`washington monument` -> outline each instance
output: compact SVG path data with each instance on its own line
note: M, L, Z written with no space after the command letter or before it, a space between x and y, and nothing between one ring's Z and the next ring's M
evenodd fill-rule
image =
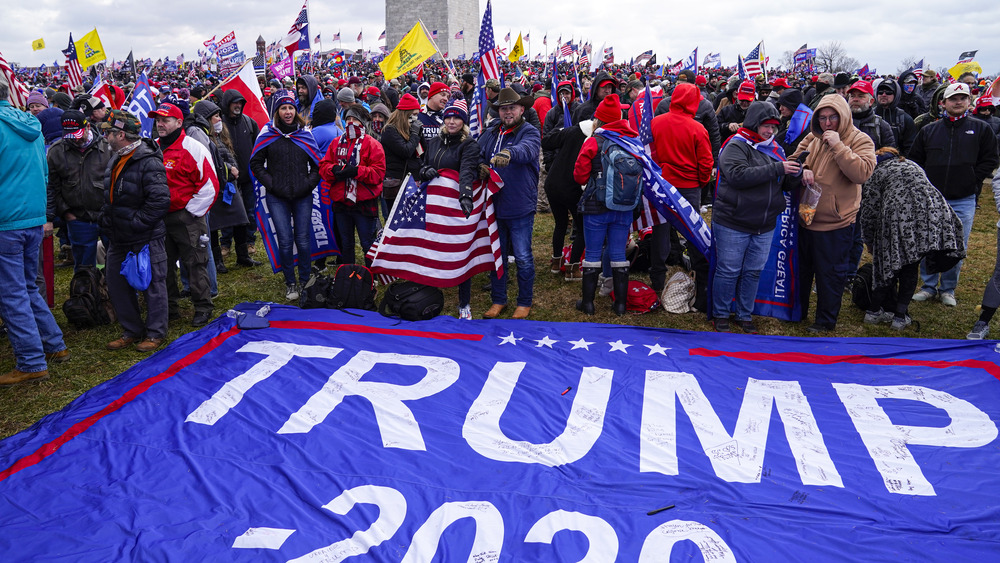
M436 43L442 53L446 53L449 58L455 59L464 54L468 60L478 48L479 31L481 16L478 0L386 0L386 47L391 51L419 19L423 22L429 35L437 31ZM459 31L463 32L464 38L454 38Z

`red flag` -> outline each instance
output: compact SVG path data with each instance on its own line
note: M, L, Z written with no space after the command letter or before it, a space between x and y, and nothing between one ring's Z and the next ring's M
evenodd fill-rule
M480 272L497 270L502 276L503 263L492 197L504 184L494 170L488 183L476 182L473 186L474 209L469 218L465 217L458 204L458 172L444 168L440 176L422 186L418 186L410 179L399 196L380 239L367 253L372 260L371 272L381 276L392 276L436 287L452 287Z
M252 64L245 64L238 73L230 77L219 86L222 91L237 90L246 100L243 112L262 127L270 120L262 98L262 94Z

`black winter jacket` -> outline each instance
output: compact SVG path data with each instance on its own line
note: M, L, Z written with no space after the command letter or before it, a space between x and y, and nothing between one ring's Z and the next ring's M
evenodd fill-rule
M875 146L875 150L885 147L889 147L898 148L891 126L883 119L875 113L873 108L870 108L864 112L858 113L852 113L852 119L854 126L863 132L871 138Z
M103 203L103 186L105 171L114 151L103 137L97 137L82 153L75 144L66 139L58 141L51 146L47 154L48 172L48 189L52 199L53 212L56 217L63 217L68 211L82 221L97 222Z
M908 157L923 168L932 184L940 190L946 199L950 200L963 198L977 194L981 188L983 180L990 176L1000 161L996 137L986 122L966 116L954 121L944 118L929 124L918 132Z
M471 193L473 184L478 176L478 165L480 161L479 147L476 141L469 136L462 140L461 134L447 134L443 132L439 136L429 141L427 150L424 154L424 160L425 164L437 170L444 169L451 169L459 172L459 179L460 193Z
M927 111L927 106L923 99L918 92L919 86L915 87L913 92L908 94L903 91L900 85L900 93L896 99L899 108L905 112L913 119ZM913 75L913 71L905 71L899 76L898 81L899 85L903 84L909 76Z
M266 189L268 194L288 200L310 197L313 189L319 184L320 178L318 164L313 161L304 150L286 137L280 137L267 146L259 150L250 161L250 169L256 178Z
M718 124L717 130L723 143L735 133L728 128L731 123L740 124L744 122L746 111L742 109L738 103L732 103L723 108L719 113L717 118Z
M544 184L544 189L549 201L575 211L582 193L581 186L575 181L573 174L576 161L584 142L593 130L592 121L587 120L568 128L563 128L560 121L560 127L548 131L541 141L542 150L551 151L553 155L550 168Z
M886 106L876 105L874 109L875 113L888 123L893 133L897 147L901 155L907 154L912 144L916 134L916 128L913 120L907 112L900 109L899 104L902 90L896 81L889 79L883 81L879 79L872 84L876 90L881 87L888 87L893 89L895 93L893 102Z
M114 243L131 245L147 243L152 240L164 237L166 232L163 220L170 206L170 199L162 153L156 143L148 139L142 139L141 144L137 147L116 178L115 185L111 185L112 170L121 158L116 155L110 160L104 182L104 200L100 224L102 232Z
M786 204L782 190L792 188L798 179L786 176L782 163L764 154L742 138L733 136L725 146L720 156L718 180L712 218L713 222L741 232L758 234L772 230L775 226L777 217L785 210ZM773 104L766 102L754 102L747 111L744 127L754 131L764 119L778 119L779 115Z
M235 152L239 177L238 182L240 186L250 186L249 163L253 147L260 132L260 128L257 123L245 114L241 114L234 118L229 116L229 105L237 100L245 103L245 99L236 89L224 91L222 98L221 116L229 131Z
M417 156L416 151L421 141L421 132L420 123L411 124L409 141L405 140L395 126L386 125L382 132L381 143L385 152L386 166L386 178L401 179L405 177L407 173L415 174L420 171L421 164L420 157Z
M602 101L595 98L599 84L608 80L615 80L608 72L601 70L597 74L592 83L590 93L588 100L580 104L572 113L572 122L574 125L582 121L593 119L597 106Z

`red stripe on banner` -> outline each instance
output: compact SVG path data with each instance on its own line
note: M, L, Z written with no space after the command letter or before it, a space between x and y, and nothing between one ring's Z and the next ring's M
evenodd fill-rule
M454 340L481 341L485 336L480 334L448 333L403 329L382 328L363 325L354 325L316 321L270 321L270 327L275 328L307 329L318 330L339 331L366 334L379 334L405 336L442 340Z
M984 370L1000 380L1000 366L990 362L979 360L965 360L951 361L939 360L935 361L885 357L875 357L859 355L830 356L797 352L773 353L728 351L714 350L703 348L693 348L688 351L691 356L714 357L726 357L754 361L769 361L821 365L830 365L840 363L871 365L882 365L924 367L939 369L962 367Z
M776 306L788 308L794 307L792 303L786 303L771 301L760 299L756 299L754 303L759 303Z
M146 391L155 384L167 379L200 359L208 353L219 346L230 337L240 332L238 328L234 327L229 330L216 336L193 352L177 361L164 371L141 382L127 391L100 411L73 425L57 438L45 444L33 453L17 460L9 467L0 473L0 482L22 470L37 464L54 453L62 446L91 427L104 417L120 409Z

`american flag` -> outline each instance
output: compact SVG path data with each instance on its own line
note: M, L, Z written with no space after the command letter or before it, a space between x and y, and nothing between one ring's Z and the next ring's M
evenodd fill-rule
M68 48L62 51L66 58L67 63L68 81L70 89L74 89L82 85L82 69L77 56L77 52L71 33L70 32Z
M543 36L543 45L546 45L547 47L547 34Z
M435 41L438 37L438 30L433 30L431 34L432 39L435 39Z
M608 47L603 50L603 62L607 64L614 64L614 56L613 47Z
M317 44L319 44L321 40L321 34L317 34L317 35L314 39L314 43Z
M560 56L571 56L573 52L573 46L572 41L563 44L560 48Z
M744 69L748 77L753 78L764 73L763 62L760 51L763 43L759 43L743 60Z
M27 109L27 98L30 93L23 83L17 79L9 63L0 54L0 75L2 75L10 87L10 101L13 106Z
M580 66L585 67L589 67L590 62L589 55L586 51L580 57L579 62Z
M439 177L423 185L417 185L410 176L390 215L380 237L366 255L371 261L371 269L383 282L388 275L436 287L452 287L480 272L495 271L502 275L503 263L492 197L504 184L494 170L487 183L477 181L473 186L474 211L467 219L459 206L458 171L443 169Z
M362 41L363 34L363 30L361 33L360 31L357 40L358 42Z
M652 113L652 101L651 90L647 83L645 90L645 94L641 110L638 137L644 148L647 155L651 155L651 151L650 146L653 142L653 137L651 129ZM633 221L632 228L633 231L641 231L647 228L667 222L663 215L651 207L649 201L644 194L642 201L642 210L638 218Z
M382 40L386 39L386 32L387 31L383 30L380 35L378 39L378 40Z
M463 39L464 37L464 30L461 30L457 32L454 37L456 39Z
M340 31L333 36L333 41L341 41L341 37Z
M530 33L528 33L524 35L524 41L529 42L530 40Z
M511 34L509 30L505 37L505 42L510 42L511 38Z
M918 79L918 80L922 78L923 74L924 65L924 61L922 58L921 60L914 65L914 66L909 69L909 71L913 72Z
M500 79L500 71L495 50L496 46L493 31L491 1L488 0L486 9L482 20L478 45L481 56L481 64L484 80L495 79Z

